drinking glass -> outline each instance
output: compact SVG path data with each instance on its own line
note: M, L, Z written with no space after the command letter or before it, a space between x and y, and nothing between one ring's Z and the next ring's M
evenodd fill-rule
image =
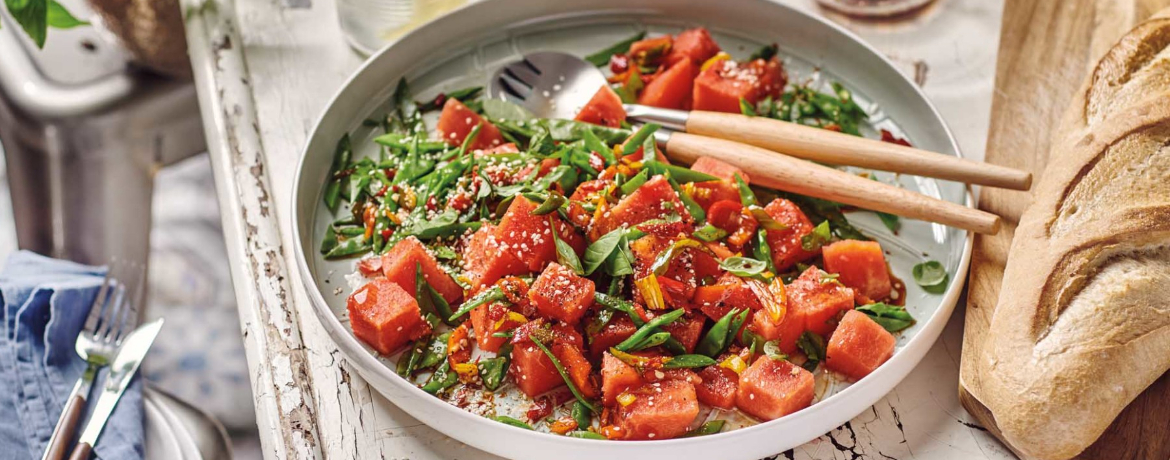
M338 12L342 31L351 45L361 53L368 55L407 32L439 16L468 2L468 0L337 0Z

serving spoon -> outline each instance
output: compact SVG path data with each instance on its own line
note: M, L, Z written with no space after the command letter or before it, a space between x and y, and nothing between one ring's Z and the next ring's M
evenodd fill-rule
M794 157L817 161L986 184L1015 185L1011 188L1027 189L1032 181L1029 173L811 127L759 117L697 111L689 112L626 104L628 117L687 132L656 133L657 140L664 145L666 157L688 164L703 156L713 156L748 172L754 183L767 187L834 201L858 207L942 224L986 234L997 234L1001 223L999 216L868 179ZM498 69L489 86L489 97L512 101L545 118L572 118L607 80L595 66L573 55L557 52L535 52ZM823 141L824 134L833 135L833 141ZM923 163L943 166L926 167Z

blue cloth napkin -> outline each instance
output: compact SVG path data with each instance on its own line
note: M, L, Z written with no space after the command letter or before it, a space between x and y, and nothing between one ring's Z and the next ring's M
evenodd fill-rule
M22 251L10 256L0 276L0 331L4 332L0 340L0 457L40 459L72 387L87 366L75 351L75 342L102 281L106 269L47 258L30 252ZM144 441L142 383L136 376L113 412L94 448L95 454L105 460L142 459ZM100 394L98 389L105 376L105 371L99 374L87 407L92 408ZM85 425L83 420L75 434L79 436Z

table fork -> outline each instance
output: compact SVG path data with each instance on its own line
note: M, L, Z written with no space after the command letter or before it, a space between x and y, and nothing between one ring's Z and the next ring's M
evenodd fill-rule
M87 362L87 368L74 385L41 460L58 460L64 458L81 417L85 411L86 403L97 373L103 367L108 366L115 356L122 339L133 329L138 320L137 304L128 299L129 293L140 293L145 283L145 273L142 267L136 263L120 264L116 261L111 263L93 303L83 328L76 341L75 348L79 356ZM132 279L132 285L118 279Z

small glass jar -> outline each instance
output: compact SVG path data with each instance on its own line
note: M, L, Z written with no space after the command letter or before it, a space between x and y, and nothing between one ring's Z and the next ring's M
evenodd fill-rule
M405 33L447 12L465 4L469 0L337 0L338 12L341 29L352 47L366 55L371 54Z

